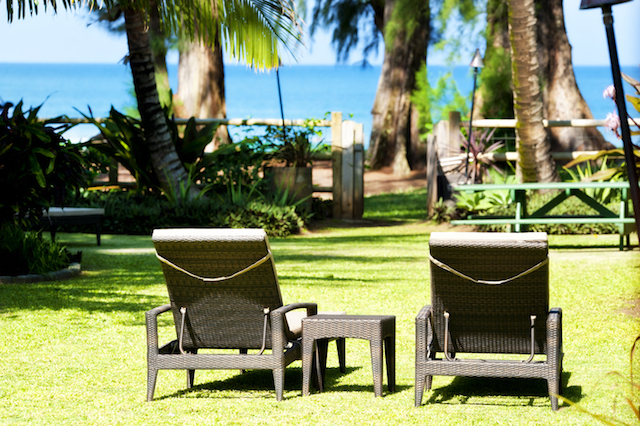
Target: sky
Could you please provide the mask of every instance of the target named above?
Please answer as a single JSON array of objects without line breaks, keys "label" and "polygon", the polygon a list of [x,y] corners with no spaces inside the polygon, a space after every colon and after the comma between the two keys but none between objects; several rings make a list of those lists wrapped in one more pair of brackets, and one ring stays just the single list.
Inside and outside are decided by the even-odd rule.
[{"label": "sky", "polygon": [[[96,25],[87,26],[89,20],[80,13],[61,10],[57,15],[50,13],[7,22],[5,0],[0,0],[0,38],[3,42],[0,52],[0,62],[9,63],[119,63],[127,52],[126,37],[111,34],[103,28]],[[564,0],[565,24],[572,49],[574,65],[610,65],[601,9],[579,10],[580,0]],[[633,0],[613,7],[614,27],[621,65],[640,66],[640,0]],[[332,65],[336,63],[336,55],[331,46],[331,36],[329,32],[316,32],[313,40],[307,40],[296,60],[299,65]],[[460,55],[462,64],[467,65],[477,47],[484,51],[480,37],[473,37]],[[444,57],[430,49],[428,64],[437,65],[444,63]],[[346,63],[359,63],[363,58],[355,51]],[[379,65],[382,61],[382,54],[368,58],[370,64]],[[295,63],[292,59],[284,58],[285,65]],[[169,61],[177,61],[177,54],[169,56]]]}]

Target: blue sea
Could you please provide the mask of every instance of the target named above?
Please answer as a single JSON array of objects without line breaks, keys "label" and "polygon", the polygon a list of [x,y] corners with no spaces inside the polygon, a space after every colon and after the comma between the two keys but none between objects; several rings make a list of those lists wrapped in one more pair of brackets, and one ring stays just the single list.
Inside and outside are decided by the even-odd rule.
[{"label": "blue sea", "polygon": [[[0,63],[0,101],[16,103],[21,99],[27,107],[42,105],[39,117],[55,117],[61,115],[80,117],[91,112],[94,117],[106,117],[112,105],[120,111],[134,107],[133,86],[129,68],[121,64],[28,64]],[[344,118],[364,123],[366,136],[371,132],[371,112],[380,73],[380,67],[338,66],[291,66],[281,68],[279,73],[282,92],[284,114],[287,119],[322,118],[331,111],[341,111]],[[257,72],[240,65],[226,65],[225,69],[228,118],[280,118],[276,72]],[[578,84],[596,119],[604,119],[615,107],[612,100],[602,98],[602,91],[612,83],[610,67],[604,66],[576,66],[575,71]],[[473,77],[469,67],[429,66],[429,78],[432,83],[447,72],[451,72],[459,90],[470,99]],[[77,126],[65,135],[72,140],[85,140],[96,133],[92,125]],[[177,91],[177,65],[170,65],[169,73],[173,91]],[[640,80],[640,67],[622,67],[624,72]],[[600,128],[606,139],[617,145],[622,145],[610,131]],[[232,135],[243,133],[237,128],[231,128]],[[627,84],[625,93],[633,93]],[[639,115],[630,107],[634,117]]]}]

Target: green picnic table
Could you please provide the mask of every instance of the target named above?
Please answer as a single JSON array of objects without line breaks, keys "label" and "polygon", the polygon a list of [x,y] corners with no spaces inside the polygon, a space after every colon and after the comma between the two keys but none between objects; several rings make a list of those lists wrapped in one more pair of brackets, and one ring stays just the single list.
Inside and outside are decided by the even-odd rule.
[{"label": "green picnic table", "polygon": [[[453,189],[457,192],[477,192],[497,190],[510,190],[511,197],[516,206],[515,216],[470,216],[462,220],[454,220],[450,223],[457,224],[485,225],[506,224],[510,225],[511,232],[519,232],[526,231],[527,225],[536,224],[569,224],[610,223],[617,224],[620,235],[620,250],[624,249],[624,237],[627,236],[627,247],[630,247],[630,233],[635,230],[635,220],[629,213],[629,182],[555,182],[551,183],[497,184],[481,184],[459,185]],[[549,215],[550,211],[571,196],[575,196],[598,213],[597,215],[572,216],[566,215],[559,216]],[[621,191],[621,196],[619,213],[615,213],[588,195],[585,191],[589,189],[612,189]],[[558,195],[536,211],[527,215],[526,190],[559,190]]]}]

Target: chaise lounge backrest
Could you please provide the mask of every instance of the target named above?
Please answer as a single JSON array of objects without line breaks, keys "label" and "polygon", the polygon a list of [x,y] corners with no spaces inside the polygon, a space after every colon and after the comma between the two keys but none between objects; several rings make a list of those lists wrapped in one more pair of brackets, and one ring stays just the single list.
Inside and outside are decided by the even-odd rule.
[{"label": "chaise lounge backrest", "polygon": [[445,310],[449,315],[449,351],[464,353],[501,353],[526,354],[531,352],[531,329],[530,316],[535,314],[535,353],[546,353],[546,319],[549,311],[548,264],[548,246],[546,233],[524,233],[520,234],[490,233],[432,233],[430,238],[431,278],[431,291],[434,327],[435,332],[432,350],[442,352],[444,344]]},{"label": "chaise lounge backrest", "polygon": [[271,311],[282,306],[282,299],[273,260],[265,232],[259,229],[165,229],[154,230],[152,238],[166,281],[177,334],[179,335],[182,319],[181,308],[186,308],[183,344],[185,350],[203,348],[260,349],[266,335],[266,348],[271,348],[271,331],[268,322],[265,334],[265,308]]}]

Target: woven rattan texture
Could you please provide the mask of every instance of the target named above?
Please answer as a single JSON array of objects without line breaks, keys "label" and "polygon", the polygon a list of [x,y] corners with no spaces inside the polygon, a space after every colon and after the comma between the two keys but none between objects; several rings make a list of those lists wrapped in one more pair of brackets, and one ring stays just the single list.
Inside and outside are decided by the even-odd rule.
[{"label": "woven rattan texture", "polygon": [[[452,348],[457,352],[482,353],[530,353],[530,315],[536,315],[536,353],[543,353],[545,349],[546,335],[545,319],[548,311],[548,265],[515,280],[501,285],[477,284],[455,275],[431,263],[431,289],[435,331],[433,349],[441,352],[444,335],[444,311],[450,312],[450,331]],[[476,279],[495,281],[513,277],[545,260],[548,254],[547,241],[515,241],[477,240],[444,242],[440,240],[430,244],[431,255],[457,271]]]},{"label": "woven rattan texture", "polygon": [[[562,312],[560,308],[549,309],[548,262],[533,272],[499,285],[477,284],[431,263],[431,291],[432,305],[425,306],[416,317],[416,374],[415,405],[420,406],[425,388],[430,389],[433,375],[489,377],[541,378],[547,380],[552,409],[556,410],[561,389],[562,359]],[[547,260],[548,250],[546,234],[525,234],[523,239],[512,235],[489,234],[472,233],[467,240],[462,233],[456,233],[455,238],[449,239],[443,233],[430,241],[430,254],[434,258],[462,274],[478,280],[497,281],[514,277]],[[534,352],[546,355],[546,360],[535,360],[531,362],[486,360],[470,360],[438,358],[444,347],[445,311],[449,313],[449,350],[452,356],[467,352],[493,354],[497,353],[526,354],[531,352],[530,315],[536,315]]]},{"label": "woven rattan texture", "polygon": [[[396,320],[395,316],[383,315],[316,315],[302,320],[303,328],[303,352],[302,356],[303,370],[303,395],[308,395],[312,370],[313,352],[318,340],[337,338],[355,338],[369,340],[370,344],[373,382],[375,396],[383,396],[383,351],[386,359],[388,388],[390,392],[395,391],[395,330]],[[321,389],[324,381],[323,374],[325,366],[321,365],[315,369],[321,373],[318,379]],[[326,353],[317,353],[317,358],[326,362]],[[326,352],[326,345],[317,346]]]},{"label": "woven rattan texture", "polygon": [[[285,318],[286,313],[298,309],[305,309],[307,315],[316,315],[318,306],[313,303],[299,303],[283,306],[277,278],[266,235],[262,230],[172,229],[154,231],[152,239],[162,265],[171,303],[146,312],[148,378],[147,383],[147,401],[153,399],[158,370],[167,369],[187,369],[187,387],[192,387],[196,369],[272,369],[277,400],[283,400],[284,368],[292,362],[301,358],[301,342],[290,333]],[[160,348],[158,338],[158,315],[172,311],[178,339]],[[183,269],[194,275],[207,278],[226,277],[237,274],[234,278],[212,283],[195,278],[176,268]],[[183,353],[178,342],[182,320],[181,307],[186,307]],[[198,353],[199,349],[235,349],[237,353]],[[264,335],[269,349],[262,354],[255,350],[261,347]],[[263,334],[266,307],[267,331]],[[261,259],[266,261],[255,266]]]},{"label": "woven rattan texture", "polygon": [[[162,262],[162,267],[166,282],[177,334],[181,323],[180,307],[187,307],[184,348],[260,348],[262,344],[264,308],[274,309],[283,306],[273,260],[269,260],[263,264],[233,279],[216,283],[202,282]],[[172,230],[168,236],[161,232],[155,232],[153,238],[154,245],[158,254],[172,263],[196,275],[211,278],[231,275],[251,265],[269,253],[265,236],[255,232],[244,233],[212,232],[218,230],[199,230],[175,235]],[[266,347],[271,348],[272,342],[268,337]]]}]

